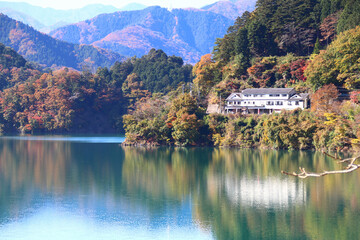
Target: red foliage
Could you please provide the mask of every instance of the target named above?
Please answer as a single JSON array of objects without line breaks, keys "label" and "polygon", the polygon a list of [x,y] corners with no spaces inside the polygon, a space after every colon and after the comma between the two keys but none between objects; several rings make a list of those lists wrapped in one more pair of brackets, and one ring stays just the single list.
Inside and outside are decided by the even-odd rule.
[{"label": "red foliage", "polygon": [[332,42],[336,35],[336,32],[337,24],[340,14],[341,13],[337,12],[326,17],[322,22],[320,26],[320,31],[321,37],[320,42],[324,44],[324,43],[328,44]]},{"label": "red foliage", "polygon": [[304,72],[306,68],[307,64],[307,63],[304,59],[300,59],[290,63],[290,72],[293,80],[297,79],[297,80],[305,82],[306,81],[306,77],[304,76]]},{"label": "red foliage", "polygon": [[352,91],[350,94],[350,100],[354,103],[355,103],[359,104],[360,102],[360,90],[356,91]]}]

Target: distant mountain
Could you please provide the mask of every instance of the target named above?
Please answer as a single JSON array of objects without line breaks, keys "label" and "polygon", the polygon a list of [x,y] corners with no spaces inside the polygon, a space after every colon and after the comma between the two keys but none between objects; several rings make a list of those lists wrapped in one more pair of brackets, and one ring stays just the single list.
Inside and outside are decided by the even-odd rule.
[{"label": "distant mountain", "polygon": [[35,28],[36,29],[41,29],[45,27],[44,25],[37,20],[26,14],[22,12],[16,11],[10,8],[0,8],[0,12],[16,20],[20,21],[29,25]]},{"label": "distant mountain", "polygon": [[[63,26],[69,24],[74,23],[88,19],[96,16],[103,13],[110,13],[122,10],[113,6],[109,6],[98,4],[89,5],[79,9],[63,10],[58,10],[50,8],[44,8],[36,6],[21,2],[0,2],[0,12],[1,12],[19,21],[21,21],[39,30],[44,32],[49,31],[55,29],[55,26],[59,27],[59,22]],[[123,8],[127,10],[141,9],[147,7],[139,4],[129,4]],[[34,20],[36,21],[34,24]],[[20,17],[19,12],[21,15]]]},{"label": "distant mountain", "polygon": [[110,66],[116,62],[124,59],[119,54],[113,53],[93,46],[73,44],[58,40],[37,31],[33,28],[18,21],[14,20],[3,14],[0,14],[0,42],[12,48],[28,60],[36,62],[44,66],[51,67],[58,67],[63,66],[80,69],[85,65],[93,69],[99,66]]},{"label": "distant mountain", "polygon": [[176,9],[170,10],[156,6],[147,8],[143,10],[133,11],[117,12],[109,14],[102,14],[92,19],[60,28],[50,33],[50,35],[58,39],[78,44],[90,44],[107,49],[112,50],[126,56],[141,56],[149,52],[150,48],[162,49],[169,55],[174,55],[181,56],[187,63],[194,63],[198,61],[201,56],[212,51],[216,38],[222,37],[226,32],[227,28],[233,23],[233,20],[212,12],[198,9]]},{"label": "distant mountain", "polygon": [[0,8],[0,13],[2,13],[10,17],[11,18],[24,23],[34,28],[39,31],[43,32],[44,33],[48,33],[53,30],[66,25],[70,24],[70,22],[59,22],[55,24],[50,26],[46,26],[34,18],[29,15],[25,14],[26,13],[16,11],[10,8]]},{"label": "distant mountain", "polygon": [[213,12],[219,14],[220,14],[228,18],[235,20],[237,17],[241,16],[243,12],[247,11],[251,12],[255,9],[256,1],[257,0],[243,0],[235,1],[237,0],[233,0],[231,1],[220,1],[206,6],[202,8],[202,9]]}]

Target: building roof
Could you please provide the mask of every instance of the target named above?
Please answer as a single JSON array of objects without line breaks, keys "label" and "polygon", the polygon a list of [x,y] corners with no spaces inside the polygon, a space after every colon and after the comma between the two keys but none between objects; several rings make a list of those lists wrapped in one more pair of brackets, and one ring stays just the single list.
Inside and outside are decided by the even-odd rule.
[{"label": "building roof", "polygon": [[225,99],[228,100],[241,100],[241,94],[239,93],[232,93]]},{"label": "building roof", "polygon": [[309,94],[307,93],[299,93],[301,94],[296,94],[292,96],[289,100],[306,100],[309,96]]},{"label": "building roof", "polygon": [[309,94],[307,93],[301,93],[299,94],[302,98],[303,99],[309,98]]},{"label": "building roof", "polygon": [[255,88],[251,89],[249,88],[242,91],[242,94],[288,94],[294,90],[294,88]]}]

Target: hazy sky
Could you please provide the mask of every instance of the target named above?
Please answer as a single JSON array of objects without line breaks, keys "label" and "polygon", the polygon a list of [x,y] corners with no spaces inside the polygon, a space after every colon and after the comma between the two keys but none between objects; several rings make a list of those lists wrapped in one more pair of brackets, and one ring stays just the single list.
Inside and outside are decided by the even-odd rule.
[{"label": "hazy sky", "polygon": [[26,2],[33,5],[44,7],[49,7],[57,9],[69,9],[80,8],[86,5],[97,3],[100,3],[106,5],[112,5],[119,8],[133,2],[140,3],[148,6],[159,5],[163,7],[174,8],[182,8],[193,7],[198,8],[215,2],[218,0],[5,0],[3,1],[16,2]]}]

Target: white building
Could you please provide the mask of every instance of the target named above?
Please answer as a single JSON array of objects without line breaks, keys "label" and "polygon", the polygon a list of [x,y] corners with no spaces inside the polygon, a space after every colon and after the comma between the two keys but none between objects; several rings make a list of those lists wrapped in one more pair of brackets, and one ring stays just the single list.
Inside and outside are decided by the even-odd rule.
[{"label": "white building", "polygon": [[240,112],[246,114],[250,113],[255,114],[267,114],[275,112],[279,112],[284,109],[285,110],[293,110],[299,108],[304,109],[309,107],[309,94],[305,93],[297,94],[293,88],[259,88],[255,89],[246,89],[239,93],[232,93],[226,100],[225,113],[235,113]]}]

